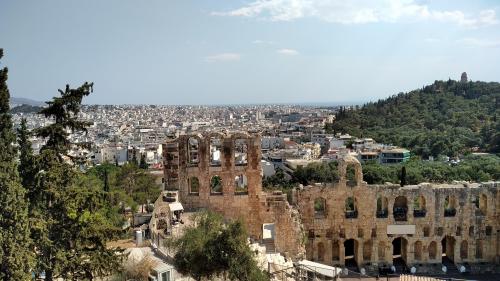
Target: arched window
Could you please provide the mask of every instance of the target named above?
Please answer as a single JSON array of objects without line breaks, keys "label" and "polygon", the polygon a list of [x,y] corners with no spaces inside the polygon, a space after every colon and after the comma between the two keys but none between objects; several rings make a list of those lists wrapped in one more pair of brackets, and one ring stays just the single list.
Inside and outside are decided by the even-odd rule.
[{"label": "arched window", "polygon": [[241,174],[241,175],[235,177],[235,194],[240,194],[240,195],[244,194],[248,194],[248,183],[247,178],[245,175]]},{"label": "arched window", "polygon": [[466,240],[465,240],[461,242],[460,249],[460,258],[463,259],[467,259],[468,257],[468,244]]},{"label": "arched window", "polygon": [[483,215],[483,216],[487,215],[487,197],[485,194],[481,194],[478,199],[477,202],[478,200],[478,215]]},{"label": "arched window", "polygon": [[476,250],[475,255],[476,259],[482,259],[483,257],[483,244],[482,240],[477,240],[476,243]]},{"label": "arched window", "polygon": [[470,226],[469,229],[469,235],[470,237],[474,237],[474,226]]},{"label": "arched window", "polygon": [[324,244],[321,242],[317,244],[318,256],[318,261],[324,261],[324,255],[325,253]]},{"label": "arched window", "polygon": [[371,260],[372,252],[372,240],[368,240],[364,242],[363,247],[363,260],[365,261],[369,261]]},{"label": "arched window", "polygon": [[326,200],[323,198],[316,198],[314,202],[314,210],[315,218],[324,218],[326,215]]},{"label": "arched window", "polygon": [[354,187],[358,185],[356,174],[356,169],[355,165],[348,165],[346,169],[346,174],[347,186],[352,187]]},{"label": "arched window", "polygon": [[218,167],[216,166],[221,166],[221,159],[222,155],[221,151],[222,141],[220,138],[211,137],[213,138],[210,138],[210,165],[213,166]]},{"label": "arched window", "polygon": [[219,176],[213,176],[211,179],[210,183],[211,193],[217,195],[219,195],[223,193],[222,180]]},{"label": "arched window", "polygon": [[488,226],[490,225],[486,226],[485,231],[485,235],[487,236],[491,236],[493,231],[493,230],[492,226]]},{"label": "arched window", "polygon": [[395,220],[398,221],[406,221],[407,219],[407,210],[408,210],[406,197],[402,196],[398,196],[395,200],[393,210],[393,215]]},{"label": "arched window", "polygon": [[429,254],[429,259],[433,260],[436,259],[437,253],[437,243],[434,241],[432,241],[429,246],[428,250]]},{"label": "arched window", "polygon": [[420,195],[414,199],[413,205],[414,213],[413,213],[415,218],[425,217],[426,213],[426,209],[425,200],[424,196],[422,196]]},{"label": "arched window", "polygon": [[378,259],[383,261],[384,259],[385,261],[385,242],[381,241],[380,241],[378,245]]},{"label": "arched window", "polygon": [[456,206],[455,197],[451,195],[449,195],[445,197],[444,206],[444,216],[447,217],[452,217],[456,215]]},{"label": "arched window", "polygon": [[424,226],[423,231],[424,238],[425,237],[429,237],[430,233],[430,227],[428,226]]},{"label": "arched window", "polygon": [[247,165],[248,161],[248,149],[247,140],[245,139],[236,139],[234,145],[235,149],[234,153],[235,163],[236,166],[242,166]]},{"label": "arched window", "polygon": [[193,166],[197,166],[199,162],[199,142],[197,138],[195,137],[190,137],[188,140],[188,165]]},{"label": "arched window", "polygon": [[380,196],[377,199],[377,208],[376,217],[379,218],[387,218],[388,216],[388,200],[386,197]]},{"label": "arched window", "polygon": [[340,259],[340,250],[339,241],[333,241],[332,244],[332,260],[335,261],[339,261]]},{"label": "arched window", "polygon": [[348,197],[345,201],[345,214],[346,218],[357,218],[357,210],[356,201],[354,197]]},{"label": "arched window", "polygon": [[422,260],[422,242],[420,241],[416,241],[414,245],[414,252],[415,260],[419,260],[418,261]]},{"label": "arched window", "polygon": [[189,193],[192,195],[198,195],[199,193],[199,186],[200,188],[199,179],[196,177],[191,177],[189,180]]}]

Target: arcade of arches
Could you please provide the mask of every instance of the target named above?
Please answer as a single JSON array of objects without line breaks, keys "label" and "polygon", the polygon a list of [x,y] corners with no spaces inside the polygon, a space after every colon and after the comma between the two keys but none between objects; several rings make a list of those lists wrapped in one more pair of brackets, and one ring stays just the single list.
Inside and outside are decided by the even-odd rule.
[{"label": "arcade of arches", "polygon": [[[343,175],[362,175],[359,163],[356,159],[348,158],[339,161],[340,182],[325,186],[307,186],[295,193],[294,202],[299,208],[304,228],[315,233],[306,242],[306,254],[308,259],[331,265],[363,267],[404,264],[408,266],[415,264],[421,265],[430,264],[494,263],[499,261],[500,254],[497,237],[500,223],[494,216],[500,206],[500,197],[498,191],[498,183],[488,184],[472,184],[442,185],[422,184],[417,186],[381,185],[367,185],[361,178],[343,180]],[[354,172],[345,171],[346,167],[354,167]],[[317,250],[317,245],[321,245],[321,251]],[[357,182],[354,186],[347,182]],[[485,248],[486,242],[492,246]],[[320,251],[321,260],[317,259]]]}]

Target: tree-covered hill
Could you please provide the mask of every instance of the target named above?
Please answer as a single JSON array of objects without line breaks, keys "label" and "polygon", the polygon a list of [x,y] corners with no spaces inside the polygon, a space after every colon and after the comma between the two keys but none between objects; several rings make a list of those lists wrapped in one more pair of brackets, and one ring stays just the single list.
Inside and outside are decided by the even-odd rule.
[{"label": "tree-covered hill", "polygon": [[40,111],[40,110],[44,108],[39,106],[34,106],[26,104],[24,104],[11,108],[10,112],[11,114],[24,113],[36,113]]},{"label": "tree-covered hill", "polygon": [[383,100],[369,103],[357,109],[347,110],[342,107],[333,126],[327,128],[339,132],[347,133],[360,137],[371,137],[382,143],[397,145],[411,149],[414,153],[423,157],[443,155],[454,156],[466,153],[476,147],[481,151],[500,154],[500,83],[494,82],[471,82],[465,83],[449,80],[447,81],[437,81],[433,84],[407,93],[401,93]]}]

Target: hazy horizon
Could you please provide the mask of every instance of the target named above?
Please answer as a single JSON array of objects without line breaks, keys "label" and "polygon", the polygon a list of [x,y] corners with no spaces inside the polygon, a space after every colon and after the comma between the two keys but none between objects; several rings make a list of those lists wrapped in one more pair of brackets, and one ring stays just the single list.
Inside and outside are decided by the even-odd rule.
[{"label": "hazy horizon", "polygon": [[9,88],[12,96],[47,101],[68,83],[75,88],[85,81],[95,82],[95,92],[84,101],[88,104],[163,104],[167,105],[264,104],[298,104],[311,103],[360,104],[420,88],[437,80],[458,79],[464,70],[473,81],[497,81],[500,65],[491,62],[500,60],[499,3],[494,1],[429,1],[411,0],[357,1],[347,4],[340,0],[320,1],[291,0],[207,1],[151,1],[146,4],[133,1],[22,1],[5,0],[0,3],[0,48],[5,48],[1,66],[9,67]]}]

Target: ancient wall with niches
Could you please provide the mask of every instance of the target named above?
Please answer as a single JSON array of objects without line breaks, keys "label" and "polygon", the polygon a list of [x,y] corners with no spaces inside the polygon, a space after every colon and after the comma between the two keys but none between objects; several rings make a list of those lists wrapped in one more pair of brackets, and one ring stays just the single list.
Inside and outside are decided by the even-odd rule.
[{"label": "ancient wall with niches", "polygon": [[[344,265],[346,249],[351,248],[349,240],[354,239],[354,257],[358,266],[363,267],[393,264],[393,240],[402,246],[402,256],[407,265],[426,263],[441,263],[443,250],[455,264],[465,263],[498,262],[499,252],[498,240],[499,222],[498,216],[500,208],[498,190],[500,183],[442,185],[421,184],[417,186],[381,185],[368,185],[360,179],[362,175],[361,166],[358,161],[352,158],[339,161],[339,182],[326,186],[308,186],[296,192],[294,199],[300,211],[304,229],[307,234],[306,253],[308,259],[332,265]],[[345,170],[348,165],[355,165],[357,185],[348,185]],[[355,212],[346,210],[346,202],[349,197],[355,200]],[[380,196],[387,204],[378,217],[377,200]],[[388,234],[388,228],[405,229],[402,234]],[[323,208],[321,204],[315,206],[315,202],[327,202]],[[413,204],[416,198],[420,204]],[[446,249],[442,249],[443,239]],[[414,228],[416,232],[407,231]]]}]

